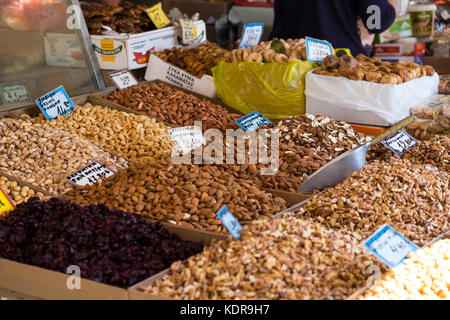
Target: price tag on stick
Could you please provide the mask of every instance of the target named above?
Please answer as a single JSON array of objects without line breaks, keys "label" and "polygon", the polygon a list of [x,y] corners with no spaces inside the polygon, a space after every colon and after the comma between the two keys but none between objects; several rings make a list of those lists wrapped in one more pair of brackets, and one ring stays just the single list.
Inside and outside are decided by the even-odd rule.
[{"label": "price tag on stick", "polygon": [[145,11],[156,27],[158,29],[162,28],[168,25],[170,22],[169,18],[166,15],[162,9],[162,5],[160,1],[159,3],[150,8],[146,9]]},{"label": "price tag on stick", "polygon": [[121,70],[123,71],[113,72],[109,73],[109,76],[119,90],[123,90],[124,89],[138,84],[137,80],[131,72],[127,70]]},{"label": "price tag on stick", "polygon": [[195,36],[195,32],[194,25],[193,21],[189,19],[180,19],[180,22],[182,30],[182,42],[184,45],[188,45],[194,43]]},{"label": "price tag on stick", "polygon": [[71,183],[77,186],[93,185],[99,180],[103,178],[107,178],[111,176],[116,172],[109,168],[107,166],[96,161],[93,162],[93,163],[67,177],[67,180]]},{"label": "price tag on stick", "polygon": [[242,229],[242,227],[237,220],[233,215],[228,209],[225,205],[218,211],[217,215],[223,224],[235,239],[239,239],[240,237],[240,232]]},{"label": "price tag on stick", "polygon": [[307,60],[313,62],[322,62],[325,57],[332,54],[333,52],[331,43],[327,41],[320,40],[308,37],[306,37]]},{"label": "price tag on stick", "polygon": [[240,126],[246,131],[253,131],[264,125],[268,124],[272,123],[271,122],[258,112],[256,111],[255,111],[235,121]]},{"label": "price tag on stick", "polygon": [[390,226],[385,224],[366,240],[363,244],[369,251],[389,266],[393,268],[402,263],[409,253],[419,249],[417,246],[408,240]]},{"label": "price tag on stick", "polygon": [[403,130],[399,130],[398,132],[390,136],[381,142],[384,145],[392,151],[400,156],[403,156],[407,151],[409,149],[413,147],[417,144],[417,140]]},{"label": "price tag on stick", "polygon": [[28,88],[25,82],[13,82],[9,83],[0,83],[0,90],[3,102],[3,104],[7,104],[20,103],[24,102],[31,101]]},{"label": "price tag on stick", "polygon": [[183,154],[185,154],[194,149],[202,145],[207,144],[203,136],[201,129],[197,127],[191,126],[186,127],[182,127],[170,129],[168,130],[178,150]]},{"label": "price tag on stick", "polygon": [[0,215],[5,212],[11,211],[15,209],[14,205],[13,203],[5,192],[0,188]]},{"label": "price tag on stick", "polygon": [[239,47],[239,48],[252,47],[259,44],[260,41],[263,33],[264,28],[264,24],[262,23],[257,23],[253,24],[246,24],[244,25],[243,34],[240,40]]},{"label": "price tag on stick", "polygon": [[55,119],[58,115],[64,116],[74,111],[75,107],[68,95],[63,86],[59,86],[59,87],[50,92],[36,100],[38,106],[44,114],[47,120]]}]

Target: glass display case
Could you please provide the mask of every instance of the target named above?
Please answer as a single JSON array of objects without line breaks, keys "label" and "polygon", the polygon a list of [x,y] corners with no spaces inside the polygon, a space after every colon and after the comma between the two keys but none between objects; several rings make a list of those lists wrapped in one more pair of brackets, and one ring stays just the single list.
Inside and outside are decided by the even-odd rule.
[{"label": "glass display case", "polygon": [[62,84],[70,96],[86,94],[105,87],[101,72],[94,54],[86,26],[78,0],[0,0],[0,111],[10,110],[31,104],[39,97]]}]

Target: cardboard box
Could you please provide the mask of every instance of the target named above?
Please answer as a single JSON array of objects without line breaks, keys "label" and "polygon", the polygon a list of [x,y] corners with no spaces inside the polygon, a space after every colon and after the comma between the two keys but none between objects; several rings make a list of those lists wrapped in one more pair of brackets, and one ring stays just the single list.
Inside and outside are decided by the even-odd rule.
[{"label": "cardboard box", "polygon": [[[66,285],[69,275],[61,272],[53,271],[4,259],[0,259],[0,292],[8,294],[15,298],[28,298],[32,297],[45,299],[72,300],[72,299],[81,300],[101,299],[127,300],[129,297],[129,290],[81,278],[81,290],[69,290]],[[228,235],[219,235],[212,233],[183,228],[169,225],[165,225],[166,229],[172,234],[178,235],[180,239],[208,244],[214,239],[220,240],[227,239]]]},{"label": "cardboard box", "polygon": [[228,13],[234,2],[230,0],[222,2],[213,2],[205,0],[168,0],[167,5],[169,9],[176,7],[183,13],[185,13],[191,16],[196,13],[200,13],[200,18],[204,20],[204,21],[208,21],[211,17],[215,20]]},{"label": "cardboard box", "polygon": [[417,56],[375,56],[372,58],[377,58],[383,61],[388,62],[396,62],[403,61],[409,63],[416,63],[420,65],[423,65],[423,57]]},{"label": "cardboard box", "polygon": [[[91,35],[91,39],[95,54],[97,58],[101,69],[110,70],[121,70],[126,69],[133,70],[147,66],[151,51],[159,51],[181,46],[181,27],[176,26],[125,36]],[[195,35],[195,43],[200,43],[207,40],[206,35],[206,24],[201,20],[194,23]]]},{"label": "cardboard box", "polygon": [[47,33],[44,39],[45,49],[45,56],[47,65],[56,66],[86,68],[85,58],[85,54],[78,37],[72,33]]},{"label": "cardboard box", "polygon": [[389,43],[387,44],[375,44],[374,47],[374,55],[377,56],[399,56],[413,54],[414,52],[415,51],[409,52],[406,51],[406,44],[402,43]]}]

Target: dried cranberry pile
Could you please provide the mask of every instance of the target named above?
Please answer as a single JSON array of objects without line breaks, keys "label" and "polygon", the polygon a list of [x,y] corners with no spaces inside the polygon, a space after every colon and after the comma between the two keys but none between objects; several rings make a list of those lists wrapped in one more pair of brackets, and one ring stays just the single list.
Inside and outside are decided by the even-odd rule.
[{"label": "dried cranberry pile", "polygon": [[174,261],[183,260],[202,251],[203,244],[184,241],[168,232],[160,223],[152,224],[139,215],[131,215],[99,205],[83,207],[55,198],[45,202],[32,197],[28,202],[18,205],[15,210],[0,219],[0,257],[65,273],[70,265],[80,266],[82,277],[88,279],[125,288],[145,279],[169,267]]}]

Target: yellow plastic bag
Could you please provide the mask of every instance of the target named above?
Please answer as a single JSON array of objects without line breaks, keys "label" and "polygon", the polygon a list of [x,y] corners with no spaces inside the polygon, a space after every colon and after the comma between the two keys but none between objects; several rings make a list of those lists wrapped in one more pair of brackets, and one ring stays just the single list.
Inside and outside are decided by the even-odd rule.
[{"label": "yellow plastic bag", "polygon": [[254,111],[258,111],[267,118],[274,119],[297,115],[305,113],[306,98],[304,93],[305,89],[305,74],[319,65],[308,61],[269,63],[247,62],[228,63],[223,61],[212,69],[215,84],[218,97],[229,106],[246,114]]}]

